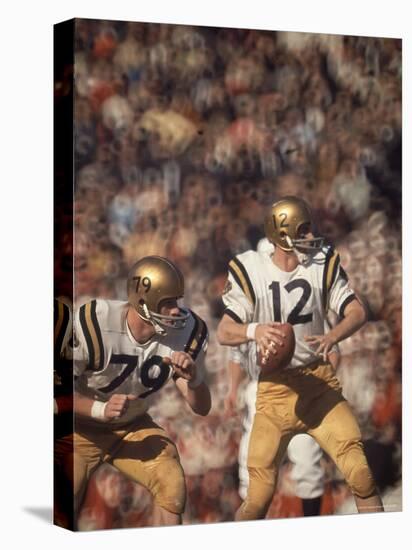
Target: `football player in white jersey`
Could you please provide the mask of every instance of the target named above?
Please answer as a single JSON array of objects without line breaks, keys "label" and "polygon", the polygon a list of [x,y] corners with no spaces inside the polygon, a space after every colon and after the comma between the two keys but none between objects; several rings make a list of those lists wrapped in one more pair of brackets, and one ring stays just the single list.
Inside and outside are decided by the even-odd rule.
[{"label": "football player in white jersey", "polygon": [[[254,416],[256,411],[255,406],[259,373],[260,369],[256,361],[256,351],[248,348],[256,348],[256,342],[250,342],[236,348],[230,348],[229,363],[230,390],[225,403],[227,412],[232,414],[236,409],[236,405],[241,384],[245,376],[249,378],[244,393],[245,411],[242,420],[242,435],[239,446],[238,460],[239,468],[239,494],[243,501],[246,496],[249,479],[247,464],[248,445]],[[314,439],[307,434],[297,434],[291,440],[287,448],[287,455],[292,464],[291,477],[295,483],[295,493],[302,501],[303,516],[313,516],[320,515],[324,488],[324,469],[321,463],[322,451]],[[257,251],[272,255],[274,251],[274,245],[264,238],[258,242]],[[328,356],[336,371],[339,359],[339,353],[337,348]]]},{"label": "football player in white jersey", "polygon": [[[335,462],[351,488],[359,512],[375,512],[384,510],[362,447],[360,431],[356,419],[342,394],[342,390],[328,356],[334,345],[351,335],[366,322],[366,312],[350,287],[336,250],[330,246],[325,246],[322,238],[314,236],[314,224],[308,204],[296,197],[286,197],[273,204],[265,222],[266,237],[276,246],[272,257],[264,253],[248,251],[235,257],[229,264],[228,282],[223,297],[226,309],[218,327],[217,336],[221,345],[236,346],[254,340],[264,354],[275,353],[278,346],[282,346],[283,334],[277,323],[290,323],[294,328],[296,343],[294,355],[289,365],[284,368],[260,372],[255,415],[248,450],[249,487],[246,498],[236,514],[238,521],[264,518],[274,494],[279,465],[291,438],[297,433],[309,433]],[[324,332],[327,309],[334,311],[341,319],[330,331]]]},{"label": "football player in white jersey", "polygon": [[[153,395],[172,379],[190,407],[196,414],[207,415],[211,406],[210,391],[204,380],[204,360],[209,332],[204,322],[193,311],[177,306],[184,293],[184,279],[177,267],[168,259],[157,256],[142,258],[132,267],[128,279],[128,301],[94,300],[80,307],[75,317],[75,334],[78,344],[75,348],[75,416],[73,484],[75,496],[80,500],[90,473],[103,461],[107,461],[133,480],[145,486],[154,498],[153,525],[171,525],[181,523],[186,494],[184,476],[176,447],[161,427],[147,414]],[[68,437],[61,445],[71,443]]]}]

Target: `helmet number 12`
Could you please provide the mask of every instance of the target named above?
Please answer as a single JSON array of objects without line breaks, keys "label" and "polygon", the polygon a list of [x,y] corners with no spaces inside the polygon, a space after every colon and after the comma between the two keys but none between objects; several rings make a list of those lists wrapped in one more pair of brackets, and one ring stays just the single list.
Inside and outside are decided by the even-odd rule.
[{"label": "helmet number 12", "polygon": [[[280,223],[279,226],[281,228],[288,228],[290,224],[286,223],[287,215],[287,213],[282,212],[284,213],[279,213],[279,218],[282,218]],[[277,216],[273,216],[274,224],[275,228],[277,228],[276,217]]]},{"label": "helmet number 12", "polygon": [[[304,279],[296,279],[291,281],[284,286],[285,290],[289,293],[296,289],[301,289],[302,291],[300,298],[290,313],[288,314],[286,322],[295,325],[308,323],[312,321],[313,316],[312,312],[304,314],[301,313],[308,301],[312,293],[312,289],[308,281]],[[269,286],[269,288],[272,292],[274,319],[275,322],[282,322],[281,315],[281,302],[280,285],[278,281],[273,281]]]}]

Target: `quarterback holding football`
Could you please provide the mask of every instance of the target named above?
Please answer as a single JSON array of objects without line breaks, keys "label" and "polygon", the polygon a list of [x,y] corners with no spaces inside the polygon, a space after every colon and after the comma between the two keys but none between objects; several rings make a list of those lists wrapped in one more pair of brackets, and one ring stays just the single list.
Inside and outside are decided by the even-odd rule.
[{"label": "quarterback holding football", "polygon": [[[378,512],[384,509],[364,453],[359,426],[345,398],[329,357],[334,347],[361,327],[366,321],[366,314],[363,306],[349,285],[347,276],[340,264],[339,253],[319,236],[315,236],[315,225],[309,206],[300,198],[287,196],[272,205],[265,221],[266,238],[276,247],[272,255],[249,250],[235,257],[229,264],[228,283],[222,299],[226,308],[218,327],[218,340],[222,345],[235,346],[255,341],[258,351],[259,375],[255,414],[249,443],[247,464],[249,476],[248,492],[236,515],[237,520],[251,520],[265,517],[275,489],[279,466],[291,438],[297,433],[309,433],[333,460],[342,473],[352,492],[359,512]],[[327,310],[335,311],[340,320],[332,329],[325,331]],[[293,337],[288,326],[293,326]]]}]

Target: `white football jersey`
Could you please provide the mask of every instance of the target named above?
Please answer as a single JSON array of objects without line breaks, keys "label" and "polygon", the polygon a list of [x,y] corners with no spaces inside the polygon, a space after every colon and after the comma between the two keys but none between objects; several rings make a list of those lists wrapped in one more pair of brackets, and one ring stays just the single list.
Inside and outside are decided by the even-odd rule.
[{"label": "white football jersey", "polygon": [[146,412],[151,403],[153,395],[165,385],[173,375],[172,367],[162,362],[162,358],[169,357],[175,351],[187,351],[196,362],[196,382],[202,381],[204,376],[204,358],[207,346],[208,332],[206,325],[195,313],[189,310],[190,315],[183,329],[170,328],[165,336],[155,335],[143,345],[135,340],[127,324],[126,315],[129,306],[128,302],[98,299],[81,306],[75,316],[75,328],[78,344],[75,349],[75,359],[74,364],[77,390],[82,394],[105,402],[114,394],[132,394],[137,399],[129,401],[126,413],[110,422],[123,425]]},{"label": "white football jersey", "polygon": [[[296,368],[312,363],[318,359],[314,352],[316,348],[312,348],[304,341],[304,336],[325,334],[326,311],[330,309],[341,317],[347,304],[357,298],[348,283],[347,276],[340,264],[339,254],[333,247],[327,246],[316,253],[306,265],[299,264],[292,272],[283,271],[273,263],[271,256],[264,252],[248,251],[237,256],[229,263],[228,281],[223,296],[223,301],[226,307],[225,313],[241,324],[254,322],[263,323],[273,322],[290,323],[294,328],[296,343],[294,356],[287,368]],[[256,346],[248,346],[248,350],[240,348],[249,355],[248,366],[254,365],[256,372],[248,372],[255,379],[259,369],[256,364]]]}]

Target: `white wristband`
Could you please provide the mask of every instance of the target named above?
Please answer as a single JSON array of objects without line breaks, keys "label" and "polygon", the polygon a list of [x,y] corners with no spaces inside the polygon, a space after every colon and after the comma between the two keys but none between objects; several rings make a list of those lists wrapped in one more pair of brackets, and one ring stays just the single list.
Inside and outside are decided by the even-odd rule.
[{"label": "white wristband", "polygon": [[256,330],[258,323],[249,323],[247,327],[246,335],[249,340],[255,340],[255,336]]},{"label": "white wristband", "polygon": [[102,420],[106,420],[104,413],[105,413],[105,409],[107,404],[108,403],[95,400],[92,406],[91,411],[91,417],[97,419]]}]

